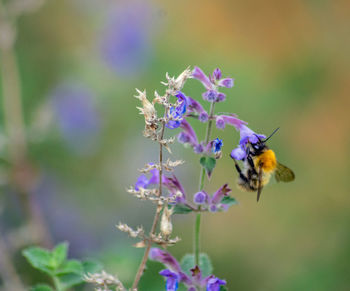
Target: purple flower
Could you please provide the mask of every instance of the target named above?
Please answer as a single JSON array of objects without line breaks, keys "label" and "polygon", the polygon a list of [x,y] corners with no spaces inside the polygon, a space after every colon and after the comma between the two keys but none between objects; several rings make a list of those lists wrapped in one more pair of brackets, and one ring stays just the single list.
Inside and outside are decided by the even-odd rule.
[{"label": "purple flower", "polygon": [[213,74],[212,78],[216,80],[220,80],[222,78],[222,74],[220,69],[218,68],[216,68],[213,73]]},{"label": "purple flower", "polygon": [[217,100],[218,92],[215,90],[208,90],[202,94],[204,100],[206,100],[210,102],[215,102]]},{"label": "purple flower", "polygon": [[222,130],[224,129],[226,124],[224,118],[222,116],[218,115],[217,117],[216,115],[216,126],[218,129],[222,129]]},{"label": "purple flower", "polygon": [[[181,127],[183,131],[179,134],[183,136],[181,137],[177,136],[182,140],[189,140],[185,143],[189,143],[192,147],[194,147],[198,145],[198,142],[196,134],[192,127],[187,121],[188,120],[184,119],[181,122],[180,127]],[[184,134],[187,137],[185,138],[184,139]]]},{"label": "purple flower", "polygon": [[166,125],[167,128],[172,129],[178,128],[181,124],[182,118],[186,111],[187,106],[187,102],[186,97],[183,93],[179,91],[175,96],[176,97],[180,100],[180,103],[175,107],[171,107],[168,116],[173,118],[177,120],[170,120]]},{"label": "purple flower", "polygon": [[162,250],[158,248],[151,248],[149,255],[149,258],[152,260],[158,261],[164,265],[172,271],[178,274],[181,272],[181,268],[179,263],[177,261],[171,254],[164,250]]},{"label": "purple flower", "polygon": [[93,95],[87,88],[78,85],[64,84],[57,87],[53,92],[51,96],[53,110],[58,123],[59,130],[60,130],[64,139],[69,147],[78,153],[83,154],[89,153],[96,148],[96,144],[99,138],[101,123],[100,117],[93,100]]},{"label": "purple flower", "polygon": [[220,286],[226,285],[226,281],[213,276],[213,277],[209,279],[206,288],[207,288],[206,291],[218,291],[220,290]]},{"label": "purple flower", "polygon": [[220,152],[223,145],[223,143],[222,139],[216,138],[213,142],[212,148],[212,152],[216,154],[216,153]]},{"label": "purple flower", "polygon": [[142,176],[139,176],[135,184],[135,188],[138,192],[139,191],[141,187],[142,188],[146,189],[149,183],[149,181],[145,175],[140,175]]},{"label": "purple flower", "polygon": [[204,86],[206,90],[207,91],[202,94],[204,100],[211,102],[219,102],[224,101],[226,97],[225,94],[218,92],[218,87],[224,87],[229,88],[233,87],[234,83],[232,78],[223,78],[222,80],[222,74],[220,69],[216,68],[213,73],[213,74],[208,77],[200,68],[196,67],[195,67],[192,73],[193,78],[198,79]]},{"label": "purple flower", "polygon": [[234,83],[232,78],[224,78],[226,79],[222,79],[218,82],[218,86],[229,88],[233,87]]},{"label": "purple flower", "polygon": [[206,203],[208,201],[208,197],[209,197],[207,193],[204,191],[200,191],[195,194],[193,199],[194,203],[198,205]]},{"label": "purple flower", "polygon": [[240,145],[245,145],[249,142],[252,144],[258,143],[259,139],[265,139],[266,137],[266,136],[261,134],[257,134],[245,125],[243,124],[240,128]]},{"label": "purple flower", "polygon": [[176,291],[178,288],[178,279],[179,279],[177,274],[167,269],[160,271],[159,274],[167,278],[166,281],[166,291]]},{"label": "purple flower", "polygon": [[208,114],[204,109],[201,104],[197,101],[188,96],[185,96],[187,100],[187,106],[188,104],[187,113],[194,112],[198,114],[198,117],[201,122],[205,122],[208,121]]},{"label": "purple flower", "polygon": [[219,204],[224,196],[228,196],[228,192],[229,193],[232,191],[229,187],[228,189],[228,184],[225,184],[219,188],[213,195],[211,199],[211,204]]},{"label": "purple flower", "polygon": [[231,157],[232,158],[236,160],[241,160],[245,158],[246,157],[246,153],[244,149],[240,146],[238,146],[238,147],[232,150],[230,155]]},{"label": "purple flower", "polygon": [[236,115],[218,115],[215,117],[216,121],[216,127],[223,130],[225,128],[226,124],[233,126],[237,129],[235,130],[241,130],[242,127],[246,124],[247,124],[246,122],[239,119],[238,119]]},{"label": "purple flower", "polygon": [[201,81],[204,86],[207,90],[213,89],[215,88],[213,83],[212,83],[208,77],[199,67],[195,66],[193,71],[192,73],[192,77]]}]

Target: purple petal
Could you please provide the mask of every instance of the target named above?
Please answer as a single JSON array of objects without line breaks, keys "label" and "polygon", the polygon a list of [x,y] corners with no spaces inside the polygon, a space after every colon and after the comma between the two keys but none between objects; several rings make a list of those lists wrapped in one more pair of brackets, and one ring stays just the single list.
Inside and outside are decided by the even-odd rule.
[{"label": "purple petal", "polygon": [[141,187],[142,188],[147,188],[147,187],[149,183],[149,181],[145,175],[140,175],[142,176],[139,176],[136,183],[135,184],[135,190],[139,191]]},{"label": "purple petal", "polygon": [[221,201],[223,197],[228,195],[232,190],[229,187],[228,189],[228,184],[225,184],[219,188],[213,195],[211,201],[212,204],[217,204]]},{"label": "purple petal", "polygon": [[213,90],[208,90],[202,94],[203,99],[210,102],[215,102],[217,100],[218,92],[216,90],[212,89]]},{"label": "purple petal", "polygon": [[222,117],[225,121],[225,123],[226,123],[233,126],[238,130],[241,130],[242,126],[243,126],[248,123],[239,119],[234,115],[222,115]]},{"label": "purple petal", "polygon": [[212,212],[216,212],[217,210],[217,206],[215,204],[211,204],[209,207],[209,211]]},{"label": "purple petal", "polygon": [[209,117],[207,113],[208,112],[203,111],[205,112],[200,113],[199,117],[199,121],[203,122],[204,123],[208,121]]},{"label": "purple petal", "polygon": [[223,144],[223,143],[222,139],[216,138],[213,142],[212,148],[212,152],[215,153],[217,153],[221,151]]},{"label": "purple petal", "polygon": [[216,117],[216,127],[219,129],[223,130],[225,127],[226,123],[224,118],[222,118],[224,117],[219,115],[217,116]]},{"label": "purple petal", "polygon": [[171,270],[173,272],[177,273],[177,274],[181,272],[181,268],[179,264],[175,258],[167,252],[158,248],[151,248],[149,255],[149,257],[152,261],[153,260],[157,261],[161,263]]},{"label": "purple petal", "polygon": [[233,149],[230,155],[231,157],[232,158],[236,160],[241,160],[245,158],[246,157],[246,153],[239,145],[237,148]]},{"label": "purple petal", "polygon": [[218,83],[218,86],[223,87],[230,88],[234,86],[234,80],[231,78],[223,78],[225,79],[221,79]]},{"label": "purple petal", "polygon": [[213,77],[214,79],[219,80],[222,78],[222,74],[220,69],[218,68],[216,68],[213,73]]},{"label": "purple petal", "polygon": [[175,273],[174,273],[167,269],[160,271],[159,274],[167,278],[166,283],[166,291],[176,291],[178,288],[178,275]]},{"label": "purple petal", "polygon": [[196,136],[195,132],[192,127],[187,121],[186,119],[182,119],[180,127],[184,130],[182,131],[187,134],[190,139],[190,142],[192,146],[194,146],[198,144],[197,136]]},{"label": "purple petal", "polygon": [[208,90],[213,88],[213,84],[210,81],[207,75],[205,75],[203,71],[198,67],[195,66],[193,71],[192,73],[192,77],[201,81],[205,88]]},{"label": "purple petal", "polygon": [[178,136],[178,141],[181,143],[186,144],[184,143],[188,143],[190,142],[190,138],[189,135],[183,132],[180,132]]},{"label": "purple petal", "polygon": [[196,154],[200,154],[203,153],[204,149],[203,145],[201,144],[197,144],[193,149]]},{"label": "purple petal", "polygon": [[220,102],[225,101],[226,97],[227,96],[223,93],[219,93],[217,97],[217,102]]},{"label": "purple petal", "polygon": [[195,194],[193,199],[194,203],[199,205],[202,204],[206,203],[208,201],[208,197],[209,197],[207,193],[204,191],[200,191]]},{"label": "purple petal", "polygon": [[177,197],[177,203],[182,203],[186,202],[186,196],[185,191],[182,185],[175,175],[174,175],[171,177],[167,178],[167,180],[164,184],[173,195],[178,194],[176,193],[181,192],[182,196],[181,197]]}]

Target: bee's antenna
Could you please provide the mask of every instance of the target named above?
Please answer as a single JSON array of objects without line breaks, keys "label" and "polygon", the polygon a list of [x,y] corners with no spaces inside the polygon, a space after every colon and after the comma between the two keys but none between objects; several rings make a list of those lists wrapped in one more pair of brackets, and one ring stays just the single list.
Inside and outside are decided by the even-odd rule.
[{"label": "bee's antenna", "polygon": [[270,135],[271,136],[269,136],[264,140],[262,141],[265,142],[271,138],[279,129],[279,127],[275,129]]}]

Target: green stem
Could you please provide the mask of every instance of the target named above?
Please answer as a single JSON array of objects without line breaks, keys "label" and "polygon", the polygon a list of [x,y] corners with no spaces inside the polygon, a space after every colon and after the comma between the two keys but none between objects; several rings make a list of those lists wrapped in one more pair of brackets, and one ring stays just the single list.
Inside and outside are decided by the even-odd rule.
[{"label": "green stem", "polygon": [[[194,242],[194,249],[195,265],[199,266],[200,245],[200,232],[201,218],[201,214],[199,211],[196,216]],[[205,141],[205,145],[207,145],[210,139],[211,131],[212,130],[213,116],[215,104],[215,102],[211,103],[210,110],[209,119],[206,131]],[[199,191],[203,190],[204,186],[205,176],[205,170],[202,166],[201,170],[199,182]],[[198,210],[200,210],[200,206],[198,206]]]},{"label": "green stem", "polygon": [[55,276],[52,277],[54,285],[56,291],[64,291],[64,289],[62,288],[58,278]]}]

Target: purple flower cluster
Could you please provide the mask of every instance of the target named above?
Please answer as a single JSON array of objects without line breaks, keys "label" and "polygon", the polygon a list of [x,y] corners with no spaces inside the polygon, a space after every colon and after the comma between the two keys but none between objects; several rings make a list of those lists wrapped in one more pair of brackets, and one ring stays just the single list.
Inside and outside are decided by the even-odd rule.
[{"label": "purple flower cluster", "polygon": [[192,76],[200,81],[204,86],[206,90],[202,95],[203,99],[210,102],[221,102],[225,100],[227,96],[223,93],[220,93],[218,90],[219,87],[224,87],[229,88],[233,87],[234,83],[234,79],[230,78],[222,78],[222,74],[220,69],[216,68],[211,75],[207,76],[199,67],[195,67],[193,71]]},{"label": "purple flower cluster", "polygon": [[[175,291],[178,289],[179,283],[183,283],[187,288],[188,291],[194,291],[198,290],[197,288],[203,289],[204,287],[208,291],[219,291],[221,286],[226,285],[226,281],[218,278],[213,275],[210,275],[204,278],[201,271],[198,266],[190,270],[182,270],[180,265],[176,259],[169,253],[164,250],[157,248],[152,248],[148,257],[152,260],[158,261],[168,268],[160,271],[160,275],[166,278],[166,291]],[[187,275],[186,271],[191,271],[191,275]]]}]

